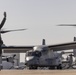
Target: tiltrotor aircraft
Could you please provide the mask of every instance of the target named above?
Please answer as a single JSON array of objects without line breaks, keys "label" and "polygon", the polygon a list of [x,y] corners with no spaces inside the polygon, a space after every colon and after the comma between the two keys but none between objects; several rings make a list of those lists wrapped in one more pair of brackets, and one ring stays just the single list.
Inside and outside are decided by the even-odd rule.
[{"label": "tiltrotor aircraft", "polygon": [[39,67],[48,67],[49,69],[53,69],[57,68],[58,69],[62,69],[62,63],[61,59],[62,57],[62,53],[57,53],[55,50],[55,53],[52,49],[51,51],[50,49],[45,43],[45,39],[43,39],[42,44],[43,45],[35,46],[34,49],[26,52],[25,60],[25,64],[27,68],[32,69],[37,69]]},{"label": "tiltrotor aircraft", "polygon": [[4,17],[0,25],[0,70],[2,66],[2,51],[3,41],[1,37],[1,34],[8,33],[6,32],[18,31],[26,30],[27,29],[23,29],[11,30],[2,30],[3,25],[4,26],[6,19],[6,15],[7,17],[6,12],[4,12]]}]

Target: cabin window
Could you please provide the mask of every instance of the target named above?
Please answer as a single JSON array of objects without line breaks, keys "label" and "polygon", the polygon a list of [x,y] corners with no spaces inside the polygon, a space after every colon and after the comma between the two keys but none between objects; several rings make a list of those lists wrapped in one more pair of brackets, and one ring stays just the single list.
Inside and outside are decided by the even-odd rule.
[{"label": "cabin window", "polygon": [[33,56],[40,57],[41,56],[41,52],[39,51],[33,51],[35,52],[30,52],[26,53],[26,56]]}]

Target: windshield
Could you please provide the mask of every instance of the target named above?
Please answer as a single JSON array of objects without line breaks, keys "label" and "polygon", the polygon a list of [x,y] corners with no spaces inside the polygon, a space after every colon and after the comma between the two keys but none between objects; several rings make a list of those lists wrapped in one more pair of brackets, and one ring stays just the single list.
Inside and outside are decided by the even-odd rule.
[{"label": "windshield", "polygon": [[37,51],[33,52],[29,52],[25,55],[30,56],[35,56],[40,57],[41,56],[41,52]]},{"label": "windshield", "polygon": [[28,56],[33,56],[33,52],[29,52],[25,54]]}]

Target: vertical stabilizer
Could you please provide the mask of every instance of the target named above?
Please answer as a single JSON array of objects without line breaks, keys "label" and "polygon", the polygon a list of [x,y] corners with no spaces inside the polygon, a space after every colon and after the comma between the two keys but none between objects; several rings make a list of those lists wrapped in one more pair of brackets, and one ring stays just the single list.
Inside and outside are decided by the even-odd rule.
[{"label": "vertical stabilizer", "polygon": [[[76,56],[76,49],[73,49],[74,55],[75,58]],[[74,41],[76,41],[76,37],[74,37]]]},{"label": "vertical stabilizer", "polygon": [[76,41],[76,37],[74,37],[74,41]]},{"label": "vertical stabilizer", "polygon": [[42,45],[45,45],[45,39],[42,40]]}]

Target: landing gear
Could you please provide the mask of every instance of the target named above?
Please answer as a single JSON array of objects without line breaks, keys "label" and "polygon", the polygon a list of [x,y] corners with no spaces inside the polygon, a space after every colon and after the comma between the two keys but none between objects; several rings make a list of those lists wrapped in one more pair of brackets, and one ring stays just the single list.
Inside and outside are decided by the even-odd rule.
[{"label": "landing gear", "polygon": [[62,65],[60,64],[57,66],[50,66],[48,69],[52,70],[59,69],[59,70],[62,69]]},{"label": "landing gear", "polygon": [[29,66],[29,69],[37,69],[37,66]]},{"label": "landing gear", "polygon": [[54,70],[55,68],[55,66],[53,66],[49,67],[50,70]]},{"label": "landing gear", "polygon": [[0,64],[0,70],[4,69],[3,68],[2,64]]},{"label": "landing gear", "polygon": [[62,67],[60,63],[57,67],[57,69],[62,69]]},{"label": "landing gear", "polygon": [[0,44],[0,70],[3,68],[2,63],[2,48]]}]

